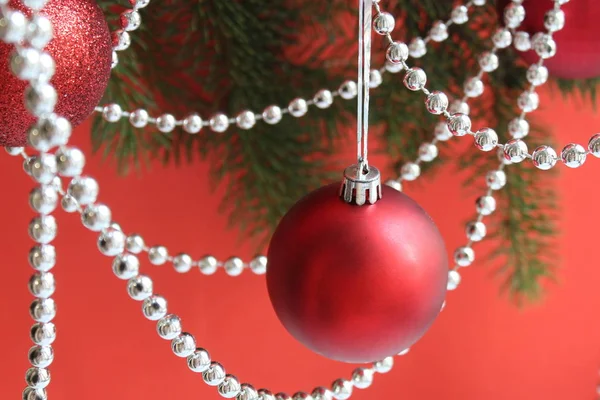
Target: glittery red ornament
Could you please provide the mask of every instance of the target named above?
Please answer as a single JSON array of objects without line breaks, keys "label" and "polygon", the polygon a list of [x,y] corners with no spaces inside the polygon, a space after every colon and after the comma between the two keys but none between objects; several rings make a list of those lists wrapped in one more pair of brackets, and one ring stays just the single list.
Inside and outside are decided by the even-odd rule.
[{"label": "glittery red ornament", "polygon": [[[100,100],[106,88],[110,74],[112,57],[111,35],[103,13],[94,0],[50,0],[41,12],[49,18],[53,26],[54,38],[45,48],[55,60],[56,72],[51,82],[58,92],[58,101],[55,111],[69,120],[75,126],[81,123],[93,110]],[[24,91],[27,83],[14,76],[9,68],[9,57],[15,47],[0,42],[0,146],[22,146],[26,144],[26,131],[35,120],[26,110],[24,104]],[[20,1],[10,0],[9,7],[29,13]]]},{"label": "glittery red ornament", "polygon": [[[600,0],[578,0],[569,2],[561,6],[565,16],[565,25],[563,29],[553,34],[554,39],[557,45],[557,51],[555,56],[544,61],[544,65],[548,68],[550,74],[556,77],[570,79],[583,79],[595,77],[600,77]],[[545,13],[553,8],[553,2],[546,0],[528,0],[522,4],[526,11],[526,16],[519,30],[523,30],[532,35],[538,32],[545,32],[544,19]],[[524,59],[530,63],[536,62],[539,58],[534,51],[528,51],[523,54]],[[500,16],[510,0],[499,0],[498,6]]]},{"label": "glittery red ornament", "polygon": [[281,221],[271,240],[268,256],[267,282],[269,294],[277,316],[291,334],[310,349],[332,359],[347,362],[370,362],[394,355],[409,347],[422,336],[438,315],[445,297],[448,274],[447,254],[441,235],[431,219],[419,205],[407,196],[391,188],[383,187],[383,198],[372,205],[357,206],[345,203],[338,195],[340,184],[332,184],[316,190],[299,201]]}]

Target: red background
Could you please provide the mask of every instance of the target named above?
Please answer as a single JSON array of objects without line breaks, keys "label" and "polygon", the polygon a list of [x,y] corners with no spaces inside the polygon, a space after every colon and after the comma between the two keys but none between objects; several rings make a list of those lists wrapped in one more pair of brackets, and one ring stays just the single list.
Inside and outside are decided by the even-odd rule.
[{"label": "red background", "polygon": [[[371,389],[355,393],[356,400],[381,398],[471,400],[494,399],[594,400],[600,364],[600,271],[596,230],[600,221],[598,210],[600,188],[597,183],[600,160],[590,157],[584,167],[574,171],[558,165],[561,175],[554,181],[562,206],[561,234],[557,241],[561,259],[556,283],[549,284],[545,301],[519,309],[498,293],[499,278],[494,275],[495,268],[481,259],[463,272],[463,285],[448,296],[448,306],[426,336],[387,375],[377,376]],[[57,279],[58,331],[50,389],[50,399],[218,399],[218,394],[187,369],[186,363],[172,355],[168,343],[158,338],[153,323],[143,318],[139,303],[128,298],[124,282],[113,277],[109,261],[95,249],[95,235],[83,229],[77,217],[59,211],[58,264],[53,271]],[[269,304],[264,278],[248,273],[233,279],[221,272],[205,278],[196,269],[181,277],[168,265],[157,267],[144,263],[142,271],[154,277],[156,290],[168,298],[170,310],[182,315],[185,329],[195,334],[198,344],[210,350],[212,356],[242,380],[277,391],[311,390],[317,385],[328,385],[336,377],[349,377],[352,366],[331,362],[307,351],[281,328]],[[149,244],[164,243],[174,252],[185,250],[197,257],[209,252],[221,258],[233,255],[252,257],[251,247],[237,244],[237,232],[226,229],[226,217],[215,212],[222,192],[207,193],[207,164],[163,168],[157,163],[149,173],[118,177],[112,166],[90,156],[86,171],[101,182],[101,201],[108,203],[126,232],[141,231]],[[2,355],[0,365],[0,398],[20,399],[30,342],[27,332],[31,324],[27,309],[32,298],[25,283],[32,272],[25,259],[30,246],[26,226],[33,213],[25,201],[33,183],[22,173],[19,159],[0,155],[0,169],[3,173],[0,243],[3,276],[0,280],[0,302]],[[406,192],[418,200],[437,222],[450,250],[464,242],[463,224],[473,215],[476,191],[462,189],[460,176],[450,162],[439,173],[407,186]],[[600,116],[579,100],[562,101],[556,91],[543,93],[539,118],[551,126],[561,146],[571,141],[583,143],[600,127]],[[89,124],[76,131],[74,142],[89,154]],[[455,147],[471,146],[470,138],[454,139]],[[352,152],[339,156],[351,160]]]}]

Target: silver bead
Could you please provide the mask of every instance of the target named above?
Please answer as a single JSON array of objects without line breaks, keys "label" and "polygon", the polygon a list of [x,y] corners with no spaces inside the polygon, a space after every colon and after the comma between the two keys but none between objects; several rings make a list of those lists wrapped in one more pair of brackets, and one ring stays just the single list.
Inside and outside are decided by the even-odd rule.
[{"label": "silver bead", "polygon": [[177,255],[173,258],[173,265],[175,270],[180,273],[185,273],[191,270],[193,263],[193,261],[191,257],[187,254],[182,253]]},{"label": "silver bead", "polygon": [[499,147],[497,151],[497,156],[499,163],[505,165],[509,165],[513,164],[510,160],[505,157],[504,153],[504,149],[503,147]]},{"label": "silver bead", "polygon": [[282,118],[282,111],[280,107],[276,105],[272,105],[267,107],[266,107],[262,114],[263,118],[264,121],[269,124],[272,125],[276,124],[280,122]]},{"label": "silver bead", "polygon": [[53,350],[51,346],[43,346],[38,345],[31,347],[28,353],[28,358],[32,366],[40,368],[45,368],[49,366],[53,362],[54,358],[54,354]]},{"label": "silver bead", "polygon": [[420,167],[417,163],[411,162],[406,162],[401,168],[400,174],[403,180],[412,181],[416,180],[420,175],[421,171]]},{"label": "silver bead", "polygon": [[476,209],[479,214],[486,216],[491,215],[496,209],[496,201],[494,197],[488,195],[479,197],[476,201]]},{"label": "silver bead", "polygon": [[404,85],[410,90],[415,91],[421,90],[426,86],[427,80],[427,76],[425,72],[421,68],[415,67],[407,70],[403,80]]},{"label": "silver bead", "polygon": [[121,106],[117,104],[113,103],[106,105],[103,108],[102,114],[104,119],[108,122],[115,122],[119,121],[123,114],[123,112]]},{"label": "silver bead", "polygon": [[30,315],[36,322],[47,323],[51,321],[55,318],[56,314],[56,304],[52,298],[40,299],[38,298],[33,301],[30,306]]},{"label": "silver bead", "polygon": [[47,244],[54,240],[57,234],[57,226],[56,219],[51,215],[40,215],[30,221],[29,226],[29,235],[32,239],[38,243]]},{"label": "silver bead", "polygon": [[436,21],[432,26],[429,32],[429,36],[433,41],[437,42],[441,42],[447,39],[448,37],[448,29],[446,24],[442,21]]},{"label": "silver bead", "polygon": [[239,113],[236,118],[236,124],[239,128],[247,130],[251,129],[256,123],[256,117],[255,115],[252,111],[246,110]]},{"label": "silver bead", "polygon": [[527,158],[528,152],[528,148],[525,142],[519,139],[510,139],[504,146],[504,154],[506,159],[507,159],[512,163],[518,163],[522,161]]},{"label": "silver bead", "polygon": [[147,111],[143,109],[137,109],[130,113],[129,117],[129,121],[131,125],[137,128],[142,128],[146,126],[148,124],[149,120],[149,115]]},{"label": "silver bead", "polygon": [[592,136],[588,143],[588,147],[590,154],[598,158],[600,158],[600,133],[593,136]]},{"label": "silver bead", "polygon": [[297,99],[292,100],[288,106],[288,110],[291,115],[295,117],[300,117],[304,116],[307,112],[308,111],[308,107],[307,103],[304,99],[300,98],[295,98]]},{"label": "silver bead", "polygon": [[315,106],[316,106],[321,109],[325,109],[330,107],[333,103],[333,97],[332,92],[326,89],[319,90],[313,99]]},{"label": "silver bead", "polygon": [[549,74],[547,67],[542,65],[534,64],[528,68],[526,75],[528,82],[534,86],[539,86],[544,84],[548,80]]},{"label": "silver bead", "polygon": [[528,32],[520,31],[515,33],[513,41],[514,45],[514,47],[518,50],[523,52],[531,49],[531,43],[530,36]]},{"label": "silver bead", "polygon": [[497,190],[502,189],[505,185],[507,181],[506,175],[504,171],[494,170],[488,172],[486,176],[486,183],[489,188],[493,190]]},{"label": "silver bead", "polygon": [[165,298],[159,295],[152,295],[144,300],[142,306],[142,310],[145,317],[150,320],[156,321],[164,317],[167,313],[167,302]]},{"label": "silver bead", "polygon": [[517,103],[519,108],[523,111],[527,113],[534,111],[538,108],[539,104],[539,96],[536,92],[524,91],[518,98]]},{"label": "silver bead", "polygon": [[207,370],[211,365],[211,359],[209,353],[205,349],[199,348],[194,351],[194,353],[188,356],[187,359],[188,368],[194,372],[201,373]]},{"label": "silver bead", "polygon": [[258,400],[276,400],[275,396],[269,390],[263,389],[259,389],[257,393],[258,393]]},{"label": "silver bead", "polygon": [[441,114],[446,111],[449,103],[448,96],[447,98],[446,94],[440,91],[432,91],[427,97],[425,104],[428,111],[433,114],[437,115]]},{"label": "silver bead", "polygon": [[57,169],[59,174],[66,177],[74,177],[81,174],[85,165],[85,156],[81,150],[71,147],[63,147],[56,152],[55,157],[56,155]]},{"label": "silver bead", "polygon": [[401,192],[402,190],[402,183],[396,180],[387,180],[385,183],[385,185],[393,189]]},{"label": "silver bead", "polygon": [[486,4],[486,0],[472,0],[472,3],[477,6],[482,6]]},{"label": "silver bead", "polygon": [[[32,167],[34,163],[38,161],[36,156],[30,156],[23,160],[23,169],[26,174],[30,176],[32,176]],[[50,182],[52,179],[51,177]]]},{"label": "silver bead", "polygon": [[69,194],[81,205],[86,205],[94,203],[97,199],[99,192],[99,186],[97,182],[94,178],[85,176],[80,176],[72,179],[68,187],[67,192]]},{"label": "silver bead", "polygon": [[33,275],[28,282],[28,286],[30,293],[34,296],[38,298],[48,298],[54,294],[56,288],[54,275],[50,272],[40,272]]},{"label": "silver bead", "polygon": [[48,0],[23,0],[23,4],[27,7],[37,11],[41,10],[46,4]]},{"label": "silver bead", "polygon": [[369,86],[371,89],[379,87],[383,81],[382,76],[380,71],[376,69],[372,69],[370,72],[370,79]]},{"label": "silver bead", "polygon": [[464,85],[464,89],[465,95],[472,98],[481,96],[484,91],[484,86],[483,82],[480,78],[476,77],[471,77],[466,81]]},{"label": "silver bead", "polygon": [[144,250],[145,244],[144,240],[140,235],[136,234],[132,234],[127,237],[126,244],[126,250],[132,253],[137,254],[141,253]]},{"label": "silver bead", "polygon": [[379,373],[385,373],[389,372],[392,368],[394,363],[393,357],[387,357],[382,360],[375,362],[373,365],[374,370]]},{"label": "silver bead", "polygon": [[384,66],[386,71],[391,73],[394,74],[395,74],[403,70],[404,69],[404,65],[402,64],[395,64],[386,60],[385,64]]},{"label": "silver bead", "polygon": [[548,170],[555,166],[558,160],[558,157],[556,152],[553,148],[543,145],[538,147],[533,151],[532,156],[533,165],[542,170]]},{"label": "silver bead", "polygon": [[129,0],[130,4],[132,5],[133,9],[137,10],[143,8],[145,8],[150,2],[150,0]]},{"label": "silver bead", "polygon": [[89,206],[84,209],[81,215],[81,219],[84,226],[90,230],[98,232],[104,229],[108,228],[111,222],[112,214],[110,210],[106,205],[100,204],[94,204]]},{"label": "silver bead", "polygon": [[118,56],[118,55],[116,51],[112,51],[111,65],[111,69],[113,69],[118,66],[118,61],[119,63]]},{"label": "silver bead", "polygon": [[70,122],[66,119],[55,114],[51,113],[40,118],[39,121],[28,130],[28,142],[36,149],[44,152],[56,146],[61,146],[66,145],[71,135],[72,129]]},{"label": "silver bead", "polygon": [[24,150],[24,147],[5,147],[6,153],[12,156],[17,156],[23,154]]},{"label": "silver bead", "polygon": [[112,265],[113,272],[117,278],[125,280],[131,279],[137,276],[139,272],[140,265],[139,260],[135,255],[129,254],[121,254],[114,258]]},{"label": "silver bead", "polygon": [[312,399],[315,400],[332,400],[334,399],[332,391],[324,387],[316,387],[311,393]]},{"label": "silver bead", "polygon": [[113,49],[118,51],[122,51],[128,49],[131,44],[131,39],[130,35],[127,31],[123,30],[117,30],[112,32],[112,39]]},{"label": "silver bead", "polygon": [[504,10],[504,21],[506,26],[513,29],[518,27],[522,23],[525,18],[525,10],[523,6],[519,4],[511,3],[506,6]]},{"label": "silver bead", "polygon": [[33,367],[35,368],[30,368],[26,371],[25,380],[28,386],[34,389],[42,389],[48,386],[50,382],[51,378],[50,373],[47,369],[41,368],[37,368]]},{"label": "silver bead", "polygon": [[10,60],[10,68],[14,75],[18,77],[19,79],[28,81],[37,78],[39,71],[40,52],[38,50],[31,48],[23,48],[12,53]]},{"label": "silver bead", "polygon": [[312,399],[311,395],[305,392],[297,392],[292,396],[292,400],[312,400]]},{"label": "silver bead", "polygon": [[482,70],[486,72],[490,72],[494,71],[498,68],[499,64],[499,60],[497,55],[492,52],[485,52],[480,55],[478,61],[480,66]]},{"label": "silver bead", "polygon": [[206,275],[211,275],[215,273],[217,271],[218,267],[218,262],[216,258],[212,256],[208,255],[198,261],[198,265],[201,272]]},{"label": "silver bead", "polygon": [[196,341],[193,335],[183,332],[178,336],[173,339],[171,343],[171,348],[174,354],[179,357],[186,358],[194,353],[196,346]]},{"label": "silver bead", "polygon": [[211,117],[209,121],[209,125],[212,131],[219,133],[225,132],[228,129],[229,125],[229,120],[227,116],[222,113],[218,113]]},{"label": "silver bead", "polygon": [[222,382],[218,386],[218,391],[221,396],[225,398],[235,398],[239,394],[241,389],[241,385],[238,379],[233,375],[227,374]]},{"label": "silver bead", "polygon": [[[97,241],[97,245],[99,250],[103,255],[110,256],[115,256],[123,252],[125,248],[126,237],[124,233],[118,230],[108,229],[110,230],[103,231],[99,236]],[[129,255],[130,256],[135,258],[135,256]]]},{"label": "silver bead", "polygon": [[230,276],[238,276],[242,273],[244,268],[244,264],[242,260],[237,257],[233,257],[225,261],[224,265],[223,265],[226,273]]},{"label": "silver bead", "polygon": [[52,212],[56,209],[58,202],[58,193],[54,187],[50,186],[43,185],[35,188],[30,192],[29,199],[29,203],[32,209],[37,212],[41,214],[48,214]]},{"label": "silver bead", "polygon": [[177,315],[169,314],[162,318],[157,322],[157,332],[161,338],[168,340],[174,339],[180,335],[182,331],[181,319]]},{"label": "silver bead", "polygon": [[292,400],[292,397],[286,393],[282,392],[275,394],[275,399],[278,400]]},{"label": "silver bead", "polygon": [[365,389],[371,386],[373,381],[374,373],[372,369],[368,368],[356,368],[352,374],[352,379],[354,386],[360,389]]},{"label": "silver bead", "polygon": [[473,262],[475,258],[475,253],[471,247],[458,247],[454,253],[454,260],[457,265],[461,267],[465,267],[470,266]]},{"label": "silver bead", "polygon": [[502,49],[506,48],[511,45],[512,39],[512,35],[510,31],[508,29],[504,28],[500,28],[493,34],[492,39],[495,47]]},{"label": "silver bead", "polygon": [[30,172],[32,177],[38,182],[42,184],[50,184],[56,176],[57,172],[57,166],[55,157],[51,154],[40,154],[40,155],[32,157],[29,163]]},{"label": "silver bead", "polygon": [[133,10],[129,10],[121,13],[121,25],[124,30],[129,31],[133,31],[139,28],[141,24],[141,16],[137,11]]},{"label": "silver bead", "polygon": [[557,48],[556,42],[554,40],[551,35],[546,34],[540,32],[535,34],[532,39],[532,47],[540,58],[547,59],[552,57],[556,54]]},{"label": "silver bead", "polygon": [[246,383],[242,383],[240,392],[237,397],[237,400],[259,400],[259,395],[255,388],[251,385]]},{"label": "silver bead", "polygon": [[436,126],[434,131],[434,135],[437,140],[442,141],[446,141],[452,138],[452,134],[450,131],[446,122],[439,122]]},{"label": "silver bead", "polygon": [[435,159],[438,155],[438,149],[435,144],[425,142],[421,144],[418,150],[419,159],[425,162],[429,162]]},{"label": "silver bead", "polygon": [[386,51],[386,56],[387,60],[391,62],[396,64],[401,63],[407,60],[409,55],[409,51],[408,47],[405,43],[401,42],[392,42],[388,47]]},{"label": "silver bead", "polygon": [[33,247],[29,252],[28,260],[31,267],[38,271],[45,272],[51,270],[54,266],[56,262],[56,251],[54,246],[47,244],[41,244]]},{"label": "silver bead", "polygon": [[351,80],[347,80],[340,86],[339,91],[340,97],[341,97],[346,100],[354,99],[357,95],[357,83]]},{"label": "silver bead", "polygon": [[508,125],[508,129],[509,133],[513,138],[518,139],[524,138],[528,135],[530,127],[528,121],[519,117],[518,117],[511,120]]},{"label": "silver bead", "polygon": [[459,25],[467,22],[469,18],[468,13],[468,8],[464,5],[458,5],[452,10],[451,15],[451,21],[454,23]]},{"label": "silver bead", "polygon": [[352,394],[353,387],[352,382],[344,379],[338,379],[332,383],[332,390],[334,398],[338,400],[346,400],[350,398]]},{"label": "silver bead", "polygon": [[22,395],[22,400],[48,400],[47,393],[45,389],[36,389],[29,387],[27,387],[23,390]]},{"label": "silver bead", "polygon": [[466,224],[466,233],[467,239],[472,240],[470,241],[476,242],[481,241],[486,235],[487,231],[486,226],[483,222],[479,221],[474,221]]},{"label": "silver bead", "polygon": [[156,265],[162,265],[166,263],[168,259],[169,255],[168,254],[168,250],[163,246],[154,246],[149,249],[148,253],[148,257],[151,264]]},{"label": "silver bead", "polygon": [[373,24],[373,29],[380,35],[385,35],[390,33],[394,30],[395,26],[395,18],[391,14],[386,12],[382,12],[374,19]]},{"label": "silver bead", "polygon": [[30,330],[30,337],[33,342],[38,345],[45,346],[52,344],[56,338],[56,328],[54,324],[50,322],[46,323],[37,323],[32,326]]},{"label": "silver bead", "polygon": [[267,270],[267,257],[260,255],[259,255],[250,261],[249,266],[249,267],[255,274],[260,275],[265,274]]},{"label": "silver bead", "polygon": [[157,128],[160,132],[167,133],[172,132],[176,125],[176,120],[174,116],[170,114],[163,114],[156,119],[156,124]]},{"label": "silver bead", "polygon": [[550,32],[555,32],[563,29],[565,24],[565,16],[564,11],[558,9],[549,10],[545,15],[544,20],[544,25],[546,29]]},{"label": "silver bead", "polygon": [[448,120],[447,126],[448,130],[453,134],[451,135],[460,136],[464,136],[468,134],[471,130],[472,124],[470,117],[468,115],[461,113],[453,113]]},{"label": "silver bead", "polygon": [[584,164],[587,156],[585,148],[581,145],[572,143],[565,146],[561,152],[561,158],[567,167],[573,168],[577,168]]},{"label": "silver bead", "polygon": [[421,38],[419,37],[415,37],[410,43],[408,47],[409,49],[409,55],[414,58],[419,58],[424,56],[427,52],[427,45],[425,41]]},{"label": "silver bead", "polygon": [[226,375],[224,367],[220,363],[212,361],[210,365],[202,374],[203,379],[206,384],[210,386],[218,386],[224,380]]},{"label": "silver bead", "polygon": [[9,43],[19,43],[24,39],[26,34],[28,25],[27,23],[27,19],[23,13],[19,11],[9,11],[0,15],[0,40]]},{"label": "silver bead", "polygon": [[461,281],[461,277],[459,272],[454,270],[452,270],[448,272],[447,290],[452,291],[456,289],[459,285]]},{"label": "silver bead", "polygon": [[142,275],[129,279],[127,286],[127,290],[130,297],[135,300],[140,301],[144,300],[152,296],[153,290],[153,283],[150,277]]},{"label": "silver bead", "polygon": [[195,134],[199,133],[203,126],[203,122],[201,117],[197,114],[190,114],[183,120],[182,125],[184,131],[190,134]]},{"label": "silver bead", "polygon": [[490,151],[496,148],[498,144],[498,135],[493,129],[489,128],[483,128],[475,133],[474,140],[477,148],[483,151]]}]

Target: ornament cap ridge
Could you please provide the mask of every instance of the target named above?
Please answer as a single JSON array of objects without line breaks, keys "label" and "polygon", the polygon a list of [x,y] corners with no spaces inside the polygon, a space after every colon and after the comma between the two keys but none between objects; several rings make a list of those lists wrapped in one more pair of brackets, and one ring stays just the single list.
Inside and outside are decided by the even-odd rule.
[{"label": "ornament cap ridge", "polygon": [[345,202],[361,206],[367,203],[374,204],[382,197],[382,193],[380,173],[378,169],[370,165],[367,170],[361,166],[355,164],[345,168],[343,181],[340,190],[340,196]]}]

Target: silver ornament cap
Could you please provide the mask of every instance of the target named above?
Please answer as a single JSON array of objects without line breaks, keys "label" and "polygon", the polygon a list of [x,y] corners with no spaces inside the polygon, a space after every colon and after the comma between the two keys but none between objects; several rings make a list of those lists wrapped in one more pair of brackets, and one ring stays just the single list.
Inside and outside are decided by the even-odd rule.
[{"label": "silver ornament cap", "polygon": [[340,195],[345,202],[361,206],[367,203],[371,204],[375,204],[378,200],[382,198],[381,177],[379,170],[373,166],[365,167],[355,164],[346,168],[344,172],[344,177],[340,191]]}]

